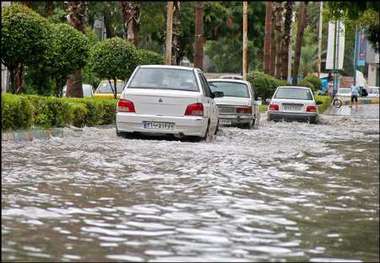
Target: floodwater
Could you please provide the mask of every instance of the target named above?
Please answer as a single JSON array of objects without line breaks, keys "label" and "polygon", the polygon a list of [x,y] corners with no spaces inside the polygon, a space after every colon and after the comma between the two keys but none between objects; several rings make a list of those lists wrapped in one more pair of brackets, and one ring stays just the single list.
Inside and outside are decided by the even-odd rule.
[{"label": "floodwater", "polygon": [[53,261],[323,261],[355,262],[379,261],[379,121],[325,116],[321,124],[262,122],[260,129],[244,130],[236,128],[222,128],[215,141],[208,143],[181,142],[174,140],[157,140],[127,139],[116,137],[114,129],[85,128],[80,132],[68,129],[69,135],[45,140],[2,142],[2,260]]}]

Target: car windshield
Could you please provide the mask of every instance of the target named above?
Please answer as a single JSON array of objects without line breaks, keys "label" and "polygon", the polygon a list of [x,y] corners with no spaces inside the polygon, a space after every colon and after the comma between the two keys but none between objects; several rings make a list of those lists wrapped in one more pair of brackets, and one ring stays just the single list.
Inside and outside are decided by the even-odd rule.
[{"label": "car windshield", "polygon": [[210,88],[212,92],[214,92],[218,91],[223,92],[225,97],[238,97],[249,98],[249,93],[247,85],[242,83],[228,82],[210,82]]},{"label": "car windshield", "polygon": [[351,91],[351,89],[347,89],[349,88],[345,89],[340,89],[339,88],[338,93],[343,94],[349,94]]},{"label": "car windshield", "polygon": [[274,98],[279,99],[289,99],[308,100],[313,100],[313,98],[311,93],[309,90],[300,88],[279,88],[276,93]]},{"label": "car windshield", "polygon": [[133,78],[128,88],[154,89],[168,89],[190,91],[199,91],[195,78],[193,71],[189,70],[178,69],[158,68],[140,68],[136,73]]},{"label": "car windshield", "polygon": [[[108,81],[102,81],[99,85],[96,91],[96,93],[113,93],[113,92],[110,85]],[[117,93],[121,93],[123,91],[124,87],[124,82],[122,81],[117,81],[117,86],[116,84],[117,89]],[[115,82],[111,81],[112,85],[112,89]]]}]

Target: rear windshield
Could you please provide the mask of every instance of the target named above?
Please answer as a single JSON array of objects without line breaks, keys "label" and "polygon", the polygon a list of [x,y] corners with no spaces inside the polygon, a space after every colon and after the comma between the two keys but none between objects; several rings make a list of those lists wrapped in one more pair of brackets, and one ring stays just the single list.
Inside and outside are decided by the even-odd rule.
[{"label": "rear windshield", "polygon": [[349,88],[345,89],[340,89],[339,88],[338,93],[344,94],[347,94],[351,92],[351,89],[347,89]]},{"label": "rear windshield", "polygon": [[136,73],[133,78],[128,88],[154,89],[169,89],[174,90],[195,91],[199,91],[193,71],[180,69],[154,68],[140,68]]},{"label": "rear windshield", "polygon": [[[113,93],[113,92],[110,85],[108,81],[107,82],[103,82],[103,80],[99,85],[96,91],[96,93]],[[124,82],[120,81],[117,81],[116,84],[117,89],[117,93],[121,93],[123,91],[124,87]],[[111,79],[112,87],[112,88],[114,87],[114,83]]]},{"label": "rear windshield", "polygon": [[290,99],[309,100],[314,100],[310,91],[306,89],[294,88],[281,88],[277,90],[277,91],[274,98],[279,99]]},{"label": "rear windshield", "polygon": [[227,82],[208,82],[211,84],[210,87],[211,91],[214,92],[219,91],[223,92],[225,97],[238,97],[249,98],[249,93],[247,85],[241,83]]}]

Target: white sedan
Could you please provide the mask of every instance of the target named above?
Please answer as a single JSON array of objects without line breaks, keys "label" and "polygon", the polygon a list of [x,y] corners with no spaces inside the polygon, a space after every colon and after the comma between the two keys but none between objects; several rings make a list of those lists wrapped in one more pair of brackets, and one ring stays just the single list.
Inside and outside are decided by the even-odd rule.
[{"label": "white sedan", "polygon": [[232,79],[210,79],[209,82],[211,89],[214,92],[218,91],[223,92],[224,97],[215,99],[217,105],[219,109],[219,121],[220,125],[235,125],[241,128],[246,128],[251,129],[254,125],[257,126],[260,118],[259,115],[259,108],[255,100],[254,92],[249,82],[248,81]]},{"label": "white sedan", "polygon": [[268,107],[267,116],[268,121],[275,120],[301,120],[308,121],[311,123],[316,123],[318,120],[318,108],[316,103],[312,92],[309,88],[305,87],[291,86],[279,86],[276,90],[272,98]]},{"label": "white sedan", "polygon": [[216,134],[218,125],[218,109],[214,100],[214,96],[223,96],[223,93],[212,93],[201,69],[178,66],[156,65],[145,65],[137,67],[131,76],[123,91],[117,104],[116,125],[116,133],[120,136],[130,133],[163,134],[171,134],[177,137],[194,136],[200,139],[204,139],[211,138],[213,134]]}]

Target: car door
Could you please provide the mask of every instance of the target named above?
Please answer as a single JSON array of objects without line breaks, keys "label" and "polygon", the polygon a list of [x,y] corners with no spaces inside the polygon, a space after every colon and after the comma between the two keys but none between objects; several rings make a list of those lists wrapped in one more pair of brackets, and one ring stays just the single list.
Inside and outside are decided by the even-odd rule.
[{"label": "car door", "polygon": [[212,96],[212,93],[210,88],[206,79],[201,71],[198,71],[197,73],[199,80],[200,80],[203,93],[203,102],[206,109],[207,115],[206,115],[210,120],[210,122],[211,126],[216,127],[217,123],[217,108],[216,104],[214,100],[211,96]]}]

